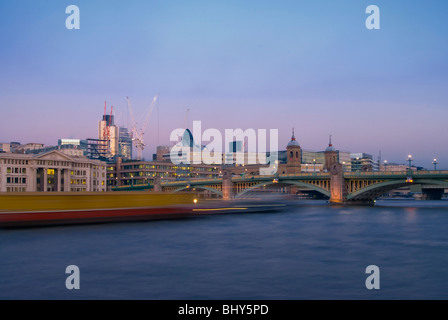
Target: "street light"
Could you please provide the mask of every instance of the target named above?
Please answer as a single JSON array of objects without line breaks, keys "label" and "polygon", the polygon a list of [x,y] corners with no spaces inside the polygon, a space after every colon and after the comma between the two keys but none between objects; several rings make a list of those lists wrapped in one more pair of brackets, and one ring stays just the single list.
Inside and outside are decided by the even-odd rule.
[{"label": "street light", "polygon": [[384,162],[385,173],[387,170],[388,161],[386,159]]},{"label": "street light", "polygon": [[313,173],[314,172],[315,174],[316,170],[316,159],[313,159],[314,169]]},{"label": "street light", "polygon": [[409,170],[412,170],[412,161],[415,159],[412,159],[412,155],[409,155],[408,158],[407,162],[408,160],[409,163]]},{"label": "street light", "polygon": [[434,167],[434,170],[437,171],[437,165],[439,164],[437,160],[438,159],[434,159],[433,163]]}]

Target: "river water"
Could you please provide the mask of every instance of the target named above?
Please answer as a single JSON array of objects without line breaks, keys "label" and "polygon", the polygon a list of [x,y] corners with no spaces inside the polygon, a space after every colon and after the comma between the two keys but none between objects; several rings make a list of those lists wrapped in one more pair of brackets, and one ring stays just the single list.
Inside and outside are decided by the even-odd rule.
[{"label": "river water", "polygon": [[[311,201],[299,202],[281,213],[213,215],[179,220],[8,230],[0,230],[0,299],[263,299],[448,299],[448,201],[391,201],[378,201],[376,207],[330,207],[321,202]],[[64,272],[70,264],[80,268],[80,290],[66,290],[65,282],[69,275]],[[365,283],[368,276],[365,268],[370,265],[377,265],[380,271],[380,290],[368,290]]]}]

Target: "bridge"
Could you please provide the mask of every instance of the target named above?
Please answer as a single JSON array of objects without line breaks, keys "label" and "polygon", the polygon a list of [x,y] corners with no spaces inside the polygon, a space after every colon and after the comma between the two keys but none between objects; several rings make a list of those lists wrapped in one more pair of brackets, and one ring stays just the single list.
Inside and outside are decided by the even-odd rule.
[{"label": "bridge", "polygon": [[223,177],[218,179],[192,179],[188,181],[155,182],[153,186],[133,186],[133,189],[146,189],[153,187],[157,191],[167,192],[198,191],[204,191],[226,199],[244,198],[250,191],[276,189],[285,189],[292,186],[298,189],[311,191],[329,199],[331,203],[338,204],[372,203],[380,196],[390,191],[404,187],[421,186],[425,190],[432,190],[442,195],[445,188],[448,188],[448,171],[421,171],[413,172],[409,171],[401,172],[343,172],[341,164],[334,164],[329,172],[323,173],[280,174],[268,176],[264,175],[252,176],[233,176],[228,172],[224,171]]}]

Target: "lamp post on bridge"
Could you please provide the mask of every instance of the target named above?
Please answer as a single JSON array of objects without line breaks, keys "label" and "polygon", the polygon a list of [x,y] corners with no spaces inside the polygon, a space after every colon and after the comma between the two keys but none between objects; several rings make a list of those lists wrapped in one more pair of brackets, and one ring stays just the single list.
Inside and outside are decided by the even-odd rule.
[{"label": "lamp post on bridge", "polygon": [[439,164],[437,159],[435,158],[433,162],[435,172],[436,170],[437,172],[437,165]]},{"label": "lamp post on bridge", "polygon": [[409,164],[409,168],[407,182],[409,183],[413,183],[413,179],[412,175],[413,177],[412,168],[412,164],[413,158],[412,160],[412,155],[409,155],[408,158]]},{"label": "lamp post on bridge", "polygon": [[385,170],[383,171],[387,172],[387,168],[388,162],[386,159],[384,162],[384,166]]},{"label": "lamp post on bridge", "polygon": [[412,159],[412,155],[410,155],[409,154],[407,162],[408,160],[409,163],[409,170],[412,171],[412,161],[414,161],[414,159]]}]

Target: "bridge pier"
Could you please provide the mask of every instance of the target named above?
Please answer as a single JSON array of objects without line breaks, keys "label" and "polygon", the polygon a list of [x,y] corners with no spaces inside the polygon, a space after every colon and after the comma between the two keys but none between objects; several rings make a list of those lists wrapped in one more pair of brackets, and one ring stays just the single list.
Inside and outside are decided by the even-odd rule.
[{"label": "bridge pier", "polygon": [[161,180],[160,177],[156,177],[154,180],[154,192],[162,192]]},{"label": "bridge pier", "polygon": [[343,171],[343,165],[338,163],[333,163],[330,168],[331,177],[330,182],[330,195],[331,193],[330,202],[332,204],[342,204],[346,203],[346,192],[345,181]]},{"label": "bridge pier", "polygon": [[230,200],[234,198],[234,190],[233,183],[231,180],[232,175],[230,171],[224,170],[223,169],[222,188],[223,200]]}]

